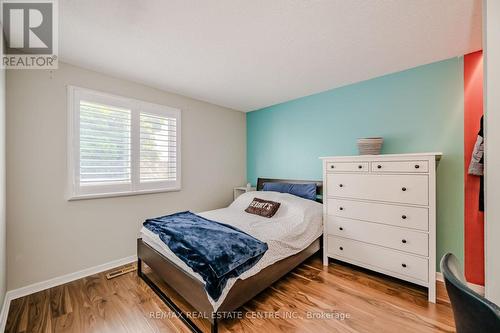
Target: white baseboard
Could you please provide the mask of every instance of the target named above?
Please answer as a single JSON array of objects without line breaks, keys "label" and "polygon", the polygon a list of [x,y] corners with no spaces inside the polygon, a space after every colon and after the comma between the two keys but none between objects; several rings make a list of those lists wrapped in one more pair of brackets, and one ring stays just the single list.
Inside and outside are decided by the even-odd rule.
[{"label": "white baseboard", "polygon": [[122,265],[128,264],[137,260],[137,256],[136,255],[112,261],[107,263],[92,267],[76,272],[57,277],[44,281],[36,283],[23,287],[6,292],[10,297],[11,300],[26,296],[40,291],[64,284],[81,278],[105,271],[111,269],[115,268]]},{"label": "white baseboard", "polygon": [[107,263],[92,267],[79,271],[32,284],[24,287],[8,291],[5,296],[4,302],[0,314],[0,332],[4,332],[8,313],[11,301],[16,299],[22,297],[44,290],[64,284],[69,282],[115,268],[127,264],[137,261],[137,256],[133,255],[128,257],[112,261]]},{"label": "white baseboard", "polygon": [[10,301],[11,301],[8,297],[8,293],[6,293],[2,307],[0,313],[0,332],[4,332],[5,331],[5,327],[7,322],[7,318],[10,306]]},{"label": "white baseboard", "polygon": [[[468,287],[475,291],[476,292],[482,295],[484,295],[484,286],[475,284],[468,282],[467,283]],[[441,272],[436,272],[436,280],[442,282],[444,282],[444,280],[443,276]]]}]

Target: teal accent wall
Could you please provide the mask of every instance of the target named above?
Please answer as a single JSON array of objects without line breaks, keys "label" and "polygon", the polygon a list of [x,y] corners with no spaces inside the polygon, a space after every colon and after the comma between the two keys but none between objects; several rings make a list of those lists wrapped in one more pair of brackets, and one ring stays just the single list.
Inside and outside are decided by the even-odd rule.
[{"label": "teal accent wall", "polygon": [[463,130],[464,116],[463,58],[450,59],[327,91],[247,113],[247,179],[255,185],[257,177],[304,179],[318,180],[322,178],[322,166],[318,157],[336,155],[357,155],[356,139],[360,137],[382,136],[385,140],[382,153],[443,152],[443,157],[438,167],[437,176],[438,193],[437,198],[437,243],[438,261],[445,252],[454,252],[463,264],[464,242],[464,146]]}]

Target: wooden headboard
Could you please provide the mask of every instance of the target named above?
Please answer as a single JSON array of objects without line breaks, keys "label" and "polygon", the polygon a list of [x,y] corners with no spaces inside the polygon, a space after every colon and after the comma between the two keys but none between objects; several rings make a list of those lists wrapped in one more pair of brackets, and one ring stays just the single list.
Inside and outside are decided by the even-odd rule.
[{"label": "wooden headboard", "polygon": [[257,191],[261,191],[263,189],[264,183],[280,183],[303,184],[316,184],[316,201],[322,203],[323,201],[323,182],[321,181],[301,180],[279,179],[262,178],[258,178],[257,181]]}]

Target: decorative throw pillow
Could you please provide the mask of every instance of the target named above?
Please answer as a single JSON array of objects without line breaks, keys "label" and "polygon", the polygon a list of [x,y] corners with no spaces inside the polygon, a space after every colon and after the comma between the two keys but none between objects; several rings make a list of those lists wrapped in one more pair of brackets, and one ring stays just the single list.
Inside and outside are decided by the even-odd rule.
[{"label": "decorative throw pillow", "polygon": [[245,211],[246,212],[252,214],[258,215],[263,217],[270,218],[275,215],[279,208],[280,207],[280,203],[272,201],[260,199],[258,198],[254,198],[253,200]]}]

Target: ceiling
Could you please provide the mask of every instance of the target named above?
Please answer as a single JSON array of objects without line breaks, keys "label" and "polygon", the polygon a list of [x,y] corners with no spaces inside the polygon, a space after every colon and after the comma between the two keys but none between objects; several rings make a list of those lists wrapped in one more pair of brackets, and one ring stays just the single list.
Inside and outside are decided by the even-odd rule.
[{"label": "ceiling", "polygon": [[242,111],[249,111],[367,79],[464,54],[481,49],[481,0],[219,0],[84,0],[60,0],[60,57],[61,61]]}]

